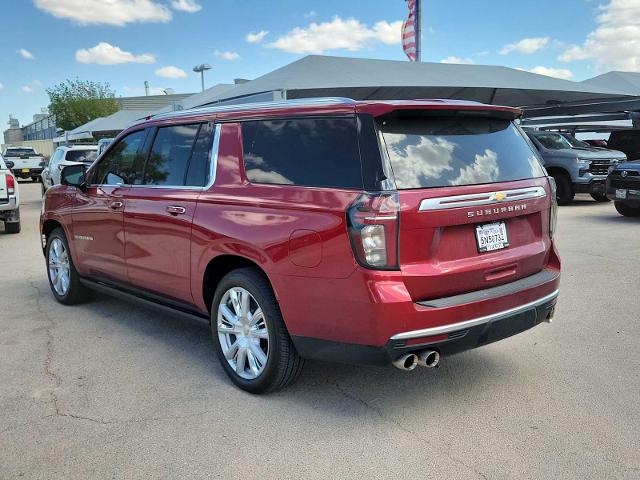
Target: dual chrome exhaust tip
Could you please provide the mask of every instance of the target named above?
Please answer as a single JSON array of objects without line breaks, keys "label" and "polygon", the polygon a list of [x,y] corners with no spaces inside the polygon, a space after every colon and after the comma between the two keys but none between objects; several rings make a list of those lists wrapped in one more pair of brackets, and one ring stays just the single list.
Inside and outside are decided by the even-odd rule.
[{"label": "dual chrome exhaust tip", "polygon": [[417,353],[408,353],[401,356],[392,362],[393,366],[399,369],[407,371],[413,370],[418,366],[429,368],[434,368],[439,365],[440,355],[438,351],[432,350],[425,350]]}]

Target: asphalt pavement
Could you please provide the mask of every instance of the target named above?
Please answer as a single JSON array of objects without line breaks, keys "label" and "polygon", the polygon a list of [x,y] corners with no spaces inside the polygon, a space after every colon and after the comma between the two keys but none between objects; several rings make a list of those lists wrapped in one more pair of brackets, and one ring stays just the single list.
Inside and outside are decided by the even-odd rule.
[{"label": "asphalt pavement", "polygon": [[101,295],[81,306],[67,307],[57,304],[50,293],[39,239],[40,185],[21,182],[23,232],[7,236],[0,223],[0,479],[25,478],[52,479],[220,478],[263,479],[431,478],[454,479],[639,479],[640,471],[640,219],[621,218],[610,204],[597,204],[586,196],[559,211],[558,243],[563,262],[561,293],[554,322],[480,349],[443,359],[441,368],[412,371],[309,362],[295,386],[269,396],[253,396],[234,388],[215,359],[208,327]]}]

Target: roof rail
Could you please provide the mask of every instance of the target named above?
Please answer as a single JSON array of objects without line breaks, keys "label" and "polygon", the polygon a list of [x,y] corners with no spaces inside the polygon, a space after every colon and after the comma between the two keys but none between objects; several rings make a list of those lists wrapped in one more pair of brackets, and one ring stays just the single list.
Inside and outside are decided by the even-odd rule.
[{"label": "roof rail", "polygon": [[154,119],[158,119],[179,118],[185,116],[191,116],[201,114],[206,114],[239,110],[247,111],[248,110],[261,110],[265,109],[299,107],[322,105],[355,104],[355,100],[349,98],[337,97],[321,97],[317,98],[310,98],[264,102],[230,104],[219,106],[209,106],[177,111],[160,113],[146,118],[145,120]]}]

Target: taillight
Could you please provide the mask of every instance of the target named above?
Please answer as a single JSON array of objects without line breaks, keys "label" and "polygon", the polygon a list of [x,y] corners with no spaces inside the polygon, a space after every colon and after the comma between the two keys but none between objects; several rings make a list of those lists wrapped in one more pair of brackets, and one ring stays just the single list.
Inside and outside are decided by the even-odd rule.
[{"label": "taillight", "polygon": [[555,180],[553,177],[548,177],[549,182],[550,186],[551,196],[551,204],[549,218],[549,233],[551,238],[553,238],[556,229],[557,223],[557,213],[558,209],[557,198],[557,188]]},{"label": "taillight", "polygon": [[354,254],[359,264],[367,268],[389,270],[398,268],[399,216],[399,200],[397,192],[381,192],[379,193],[363,193],[355,200],[347,210],[348,230]]},{"label": "taillight", "polygon": [[7,191],[8,195],[14,195],[15,193],[15,180],[13,176],[9,174],[5,174],[6,178],[6,183]]}]

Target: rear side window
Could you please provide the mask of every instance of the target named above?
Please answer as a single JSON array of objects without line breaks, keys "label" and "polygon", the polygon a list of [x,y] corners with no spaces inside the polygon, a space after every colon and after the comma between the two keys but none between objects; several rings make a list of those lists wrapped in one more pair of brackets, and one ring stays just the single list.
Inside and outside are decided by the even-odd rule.
[{"label": "rear side window", "polygon": [[242,130],[245,168],[247,177],[252,183],[258,183],[343,188],[362,188],[363,184],[357,139],[356,118],[309,118],[304,119],[251,121],[242,123]]},{"label": "rear side window", "polygon": [[545,176],[544,171],[535,153],[518,129],[508,120],[468,117],[464,118],[454,117],[401,117],[380,121],[380,127],[398,189],[407,189],[480,184],[511,181]]},{"label": "rear side window", "polygon": [[146,130],[139,130],[128,135],[121,140],[108,151],[97,166],[94,181],[95,184],[103,185],[134,184],[139,183],[139,177],[141,173],[140,162],[136,162],[137,157],[146,137]]},{"label": "rear side window", "polygon": [[143,185],[171,186],[183,186],[189,162],[201,124],[191,124],[187,125],[178,125],[158,128],[145,169]]},{"label": "rear side window", "polygon": [[214,123],[208,123],[201,126],[196,142],[193,149],[193,153],[190,160],[185,181],[185,185],[190,186],[203,187],[207,185],[210,179],[210,158],[212,150]]},{"label": "rear side window", "polygon": [[66,152],[65,161],[77,162],[81,162],[87,164],[91,164],[97,157],[97,150],[70,150]]}]

